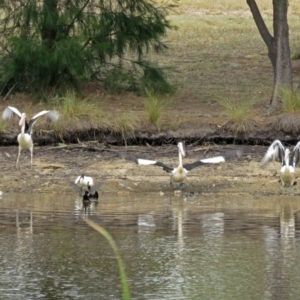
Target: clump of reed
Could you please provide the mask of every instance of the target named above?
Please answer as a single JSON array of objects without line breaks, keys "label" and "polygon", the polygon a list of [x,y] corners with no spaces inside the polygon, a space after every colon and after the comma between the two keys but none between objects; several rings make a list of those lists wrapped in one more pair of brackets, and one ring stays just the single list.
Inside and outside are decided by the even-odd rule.
[{"label": "clump of reed", "polygon": [[115,242],[109,233],[101,226],[94,222],[90,219],[85,217],[84,221],[91,227],[104,236],[104,238],[108,241],[110,245],[113,250],[116,257],[119,269],[120,279],[121,277],[122,291],[123,299],[126,300],[130,300],[131,298],[128,283],[126,274],[120,254]]}]

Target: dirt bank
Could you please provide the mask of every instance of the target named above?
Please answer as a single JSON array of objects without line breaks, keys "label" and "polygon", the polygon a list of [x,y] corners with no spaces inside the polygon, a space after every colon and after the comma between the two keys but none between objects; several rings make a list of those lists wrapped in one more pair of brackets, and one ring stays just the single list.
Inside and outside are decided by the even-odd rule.
[{"label": "dirt bank", "polygon": [[[169,175],[159,168],[152,166],[137,166],[132,161],[128,161],[121,158],[124,153],[132,157],[139,157],[160,160],[171,165],[177,165],[177,147],[173,145],[166,145],[157,147],[143,146],[115,147],[91,142],[83,144],[78,144],[62,147],[34,147],[34,169],[30,170],[30,156],[28,151],[24,151],[21,156],[19,170],[14,169],[17,155],[17,146],[0,147],[1,175],[0,189],[5,193],[13,192],[40,193],[77,193],[70,187],[69,182],[74,181],[77,175],[83,174],[92,175],[97,183],[103,177],[108,177],[101,188],[100,193],[110,192],[120,194],[118,195],[145,192],[161,193],[173,195],[176,188],[169,187]],[[233,193],[257,194],[258,198],[265,194],[281,194],[278,172],[281,164],[275,162],[262,169],[260,165],[261,158],[267,146],[219,145],[207,144],[199,146],[187,145],[188,156],[183,161],[192,162],[202,158],[214,156],[236,149],[243,149],[243,154],[241,158],[223,164],[200,167],[191,171],[183,195],[188,196],[200,194],[206,195],[212,193],[223,193],[227,195]],[[298,194],[297,185],[294,189],[294,194]]]}]

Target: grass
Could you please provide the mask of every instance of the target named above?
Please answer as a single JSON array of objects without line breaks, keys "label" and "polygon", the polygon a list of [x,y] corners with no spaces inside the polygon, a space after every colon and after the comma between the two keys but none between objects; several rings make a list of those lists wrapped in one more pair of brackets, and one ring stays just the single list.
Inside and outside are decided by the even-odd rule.
[{"label": "grass", "polygon": [[229,121],[225,127],[231,131],[238,134],[241,133],[246,133],[252,130],[257,126],[257,122],[254,119],[255,114],[253,108],[253,101],[245,100],[234,101],[230,100],[224,100],[219,103],[224,107],[226,115]]},{"label": "grass", "polygon": [[64,97],[60,97],[51,101],[56,107],[60,114],[60,118],[56,124],[55,122],[55,128],[58,133],[63,133],[68,130],[72,127],[79,131],[86,130],[92,127],[97,128],[104,126],[105,122],[104,113],[98,101],[91,99],[86,98],[84,99],[80,99],[76,96],[75,92],[69,91]]},{"label": "grass", "polygon": [[117,260],[121,279],[122,289],[123,299],[126,300],[130,300],[131,298],[128,283],[126,274],[120,254],[115,242],[109,233],[102,227],[88,218],[84,219],[83,219],[86,223],[98,232],[103,235],[110,245],[113,250]]},{"label": "grass", "polygon": [[178,119],[174,119],[171,123],[170,126],[173,131],[177,131],[182,123],[182,120],[180,118],[176,118]]},{"label": "grass", "polygon": [[300,122],[299,115],[295,114],[288,113],[284,113],[280,115],[272,122],[272,128],[277,132],[281,131],[282,132],[288,133],[299,132],[300,128]]},{"label": "grass", "polygon": [[110,131],[121,135],[124,141],[126,146],[127,146],[127,139],[134,139],[135,137],[135,131],[138,127],[139,125],[139,121],[137,117],[133,114],[131,113],[123,112],[116,116],[112,122],[111,123],[107,123],[107,126]]},{"label": "grass", "polygon": [[300,120],[299,116],[300,112],[300,94],[297,90],[293,90],[284,88],[279,91],[279,93],[282,100],[282,104],[281,108],[282,114],[276,117],[272,123],[272,127],[277,131],[281,131],[287,133],[299,132],[300,128]]},{"label": "grass", "polygon": [[101,99],[91,99],[87,98],[83,99],[79,99],[74,92],[69,92],[63,97],[53,100],[54,104],[57,104],[57,109],[61,114],[60,120],[55,125],[56,132],[60,135],[71,126],[79,131],[91,129],[104,129],[121,135],[126,144],[128,138],[134,138],[134,131],[138,128],[139,122],[138,118],[134,114],[130,113],[122,112],[110,119],[107,113],[102,108],[100,103]]},{"label": "grass", "polygon": [[[180,12],[185,11],[198,11],[204,14],[206,13],[211,14],[215,14],[224,15],[224,13],[232,12],[236,12],[243,11],[248,12],[249,8],[246,1],[227,0],[216,0],[212,1],[206,0],[183,0],[178,2],[178,8]],[[271,13],[272,9],[272,2],[268,0],[257,0],[258,7],[265,13]],[[289,5],[289,9],[295,13],[297,13],[297,9],[299,8],[299,4],[295,3],[295,1],[290,1]]]},{"label": "grass", "polygon": [[93,102],[89,101],[89,99],[81,99],[79,100],[76,95],[74,91],[70,91],[63,97],[59,98],[57,102],[60,104],[60,112],[63,118],[67,118],[69,119],[76,120],[76,121],[81,118],[94,118],[94,114],[102,114],[102,111],[99,105],[97,105]]},{"label": "grass", "polygon": [[161,132],[161,122],[166,102],[164,97],[159,95],[152,91],[146,90],[146,97],[144,101],[144,104],[148,120],[149,121],[154,124],[155,124],[159,132],[160,130]]},{"label": "grass", "polygon": [[7,123],[2,120],[0,122],[0,133],[5,133],[7,125]]},{"label": "grass", "polygon": [[297,90],[285,89],[284,88],[280,90],[280,93],[279,93],[282,100],[282,111],[285,113],[300,113],[300,94]]}]

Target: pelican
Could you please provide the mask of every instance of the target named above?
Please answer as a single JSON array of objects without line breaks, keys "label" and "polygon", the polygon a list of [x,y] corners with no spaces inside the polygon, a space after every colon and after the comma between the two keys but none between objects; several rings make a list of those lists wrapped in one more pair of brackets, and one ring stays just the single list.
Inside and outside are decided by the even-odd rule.
[{"label": "pelican", "polygon": [[31,170],[33,163],[33,141],[31,136],[33,132],[33,126],[39,117],[46,115],[48,119],[53,122],[57,121],[59,114],[57,111],[44,110],[38,113],[31,118],[29,122],[27,122],[25,113],[21,113],[18,109],[14,107],[8,106],[3,112],[2,117],[5,121],[9,119],[15,114],[19,119],[19,125],[21,128],[21,132],[17,138],[19,146],[19,150],[17,159],[16,164],[16,168],[20,167],[19,166],[19,160],[22,149],[28,149],[31,154]]},{"label": "pelican", "polygon": [[168,166],[161,162],[152,160],[141,159],[137,159],[136,162],[139,165],[153,165],[161,167],[167,172],[170,173],[170,186],[173,186],[173,182],[177,182],[181,184],[179,184],[179,189],[182,190],[185,186],[183,182],[186,179],[188,172],[197,167],[207,164],[215,164],[225,162],[225,157],[221,156],[218,156],[210,158],[200,160],[190,164],[185,164],[183,167],[183,163],[182,159],[185,155],[185,151],[182,143],[180,142],[178,143],[179,155],[179,162],[178,167],[175,168]]},{"label": "pelican", "polygon": [[75,183],[82,191],[83,187],[84,187],[88,189],[89,189],[94,186],[94,181],[92,177],[83,175],[79,175],[75,181]]},{"label": "pelican", "polygon": [[[92,177],[83,175],[79,175],[81,176],[78,176],[74,183],[70,181],[71,186],[77,191],[80,193],[83,198],[83,201],[89,201],[93,200],[97,201],[99,197],[99,195],[96,189],[97,189],[102,186],[103,183],[105,182],[106,178],[99,183],[95,185],[94,186],[94,181]],[[87,188],[83,191],[83,187]]]},{"label": "pelican", "polygon": [[282,187],[289,188],[293,186],[295,182],[295,167],[299,160],[300,152],[300,142],[297,143],[292,152],[287,148],[285,148],[279,140],[275,140],[270,146],[262,160],[262,165],[266,165],[269,161],[280,160],[282,164],[280,171],[280,176]]}]

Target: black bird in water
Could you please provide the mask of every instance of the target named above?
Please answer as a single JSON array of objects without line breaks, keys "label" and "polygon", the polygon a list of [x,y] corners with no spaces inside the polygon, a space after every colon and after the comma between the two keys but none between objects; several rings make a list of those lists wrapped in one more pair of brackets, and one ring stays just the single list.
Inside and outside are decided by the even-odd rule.
[{"label": "black bird in water", "polygon": [[83,196],[83,200],[86,201],[90,201],[91,199],[96,200],[98,200],[99,196],[98,192],[97,191],[93,191],[90,186],[88,186],[88,190],[84,192]]}]

